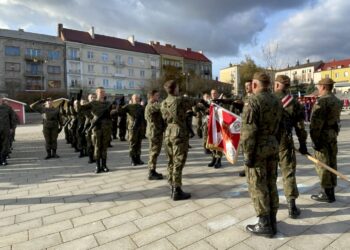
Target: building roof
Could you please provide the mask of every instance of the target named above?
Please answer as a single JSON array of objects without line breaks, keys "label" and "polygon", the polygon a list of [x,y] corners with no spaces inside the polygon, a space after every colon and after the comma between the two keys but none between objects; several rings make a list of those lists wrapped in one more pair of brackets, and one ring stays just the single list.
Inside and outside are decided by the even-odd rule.
[{"label": "building roof", "polygon": [[46,35],[42,34],[27,32],[21,29],[17,31],[17,30],[0,29],[0,37],[17,39],[33,41],[47,43],[51,43],[55,44],[64,45],[64,44],[61,39],[55,36]]},{"label": "building roof", "polygon": [[320,69],[320,71],[329,70],[329,69],[344,68],[350,67],[350,59],[344,59],[342,60],[335,60],[328,62],[324,63]]},{"label": "building roof", "polygon": [[182,54],[177,51],[176,47],[169,44],[162,45],[158,42],[150,42],[151,45],[158,54],[165,55],[175,56],[179,57],[183,57]]},{"label": "building roof", "polygon": [[324,61],[318,61],[314,62],[310,62],[303,64],[296,65],[291,67],[289,67],[282,69],[277,70],[277,72],[285,71],[288,70],[299,69],[303,68],[314,67],[315,70],[322,66],[323,62]]},{"label": "building roof", "polygon": [[195,51],[193,51],[189,48],[185,49],[176,48],[176,49],[185,59],[198,61],[211,62],[203,53]]},{"label": "building roof", "polygon": [[61,33],[65,41],[77,42],[80,43],[97,46],[117,49],[136,52],[142,53],[153,54],[157,54],[157,52],[149,45],[145,43],[134,41],[134,46],[126,39],[124,39],[96,34],[94,34],[94,38],[87,32],[75,30],[70,29],[62,28]]}]

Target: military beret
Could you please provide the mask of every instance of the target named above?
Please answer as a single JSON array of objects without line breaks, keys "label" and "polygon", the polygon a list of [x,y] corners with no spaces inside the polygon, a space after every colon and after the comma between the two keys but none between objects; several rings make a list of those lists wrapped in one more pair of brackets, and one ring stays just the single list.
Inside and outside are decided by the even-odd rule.
[{"label": "military beret", "polygon": [[323,78],[325,79],[321,79],[318,83],[320,85],[331,85],[335,83],[331,78]]},{"label": "military beret", "polygon": [[275,80],[276,81],[281,83],[282,84],[286,85],[290,85],[290,78],[288,76],[284,75],[278,75]]},{"label": "military beret", "polygon": [[265,84],[265,86],[270,84],[270,79],[269,75],[263,72],[258,72],[254,74],[253,79],[259,80],[264,86]]}]

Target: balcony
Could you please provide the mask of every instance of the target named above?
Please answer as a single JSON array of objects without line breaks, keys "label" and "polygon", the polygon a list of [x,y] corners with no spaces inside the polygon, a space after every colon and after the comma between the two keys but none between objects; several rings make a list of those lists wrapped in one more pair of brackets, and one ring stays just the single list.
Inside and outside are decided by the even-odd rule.
[{"label": "balcony", "polygon": [[120,73],[116,73],[112,75],[113,77],[118,78],[124,78],[127,76],[124,74]]},{"label": "balcony", "polygon": [[47,59],[43,56],[37,55],[25,55],[25,60],[27,61],[40,62],[44,63],[46,60]]},{"label": "balcony", "polygon": [[70,56],[69,55],[68,60],[79,61],[80,61],[80,57],[76,57]]},{"label": "balcony", "polygon": [[202,70],[202,74],[206,75],[210,75],[211,71],[210,73],[210,70]]},{"label": "balcony", "polygon": [[24,71],[24,76],[27,77],[44,77],[44,75],[42,71],[26,71],[25,73]]},{"label": "balcony", "polygon": [[119,61],[113,60],[113,65],[117,67],[125,67],[126,65],[124,61]]},{"label": "balcony", "polygon": [[81,74],[81,70],[79,69],[70,69],[69,68],[68,73],[73,74]]}]

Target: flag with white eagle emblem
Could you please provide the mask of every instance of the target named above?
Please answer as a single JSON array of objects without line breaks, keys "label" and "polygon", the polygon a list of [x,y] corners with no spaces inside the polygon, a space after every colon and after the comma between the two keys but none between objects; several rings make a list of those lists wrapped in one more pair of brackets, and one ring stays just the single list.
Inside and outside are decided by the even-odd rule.
[{"label": "flag with white eagle emblem", "polygon": [[233,164],[236,162],[237,156],[240,137],[241,125],[241,117],[214,103],[213,102],[210,106],[209,118],[208,123],[208,131],[207,148],[213,150],[217,150],[221,151],[225,154],[228,161]]}]

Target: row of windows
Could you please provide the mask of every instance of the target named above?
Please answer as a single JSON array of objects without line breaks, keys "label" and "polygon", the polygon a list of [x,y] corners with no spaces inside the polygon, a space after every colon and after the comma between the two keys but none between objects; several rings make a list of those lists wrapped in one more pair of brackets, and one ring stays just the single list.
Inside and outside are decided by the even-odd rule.
[{"label": "row of windows", "polygon": [[[39,63],[32,62],[28,62],[27,64],[26,62],[25,68],[27,73],[31,73],[35,74],[42,73],[43,71],[43,64]],[[5,65],[5,70],[8,71],[20,72],[21,70],[21,68],[20,63],[16,63],[6,62]],[[49,73],[56,74],[60,74],[61,72],[61,68],[60,66],[56,66],[48,65],[47,68],[47,72]]]},{"label": "row of windows", "polygon": [[[94,73],[95,71],[94,72],[95,67],[94,66],[96,65],[90,65],[92,64],[88,65],[88,72],[90,73]],[[108,74],[109,72],[109,67],[107,66],[102,66],[102,71],[104,74]],[[128,76],[130,76],[131,77],[135,75],[135,70],[133,69],[128,69]],[[145,72],[144,70],[140,70],[140,77],[143,78],[145,77]],[[116,74],[122,74],[122,70],[120,69],[119,68],[116,72]]]},{"label": "row of windows", "polygon": [[[103,87],[107,88],[120,89],[137,89],[143,87],[144,87],[145,83],[143,82],[136,83],[136,82],[131,80],[131,81],[124,82],[123,80],[118,80],[113,83],[108,79],[103,79],[102,82]],[[70,87],[81,87],[80,85],[80,81],[81,80],[72,78],[70,82]],[[88,80],[88,84],[90,87],[94,87],[95,85],[95,79],[93,78],[89,78]]]},{"label": "row of windows", "polygon": [[[27,81],[26,82],[25,89],[27,90],[38,91],[45,90],[45,83],[43,79],[29,78],[25,80]],[[47,87],[50,89],[60,89],[62,85],[61,81],[59,80],[48,80],[47,83]]]},{"label": "row of windows", "polygon": [[[12,46],[5,46],[5,55],[8,56],[20,56],[20,47]],[[35,57],[42,56],[42,50],[38,49],[30,48],[26,48],[25,53],[25,55]],[[60,58],[60,51],[53,50],[49,50],[47,55],[49,60],[59,60]]]}]

